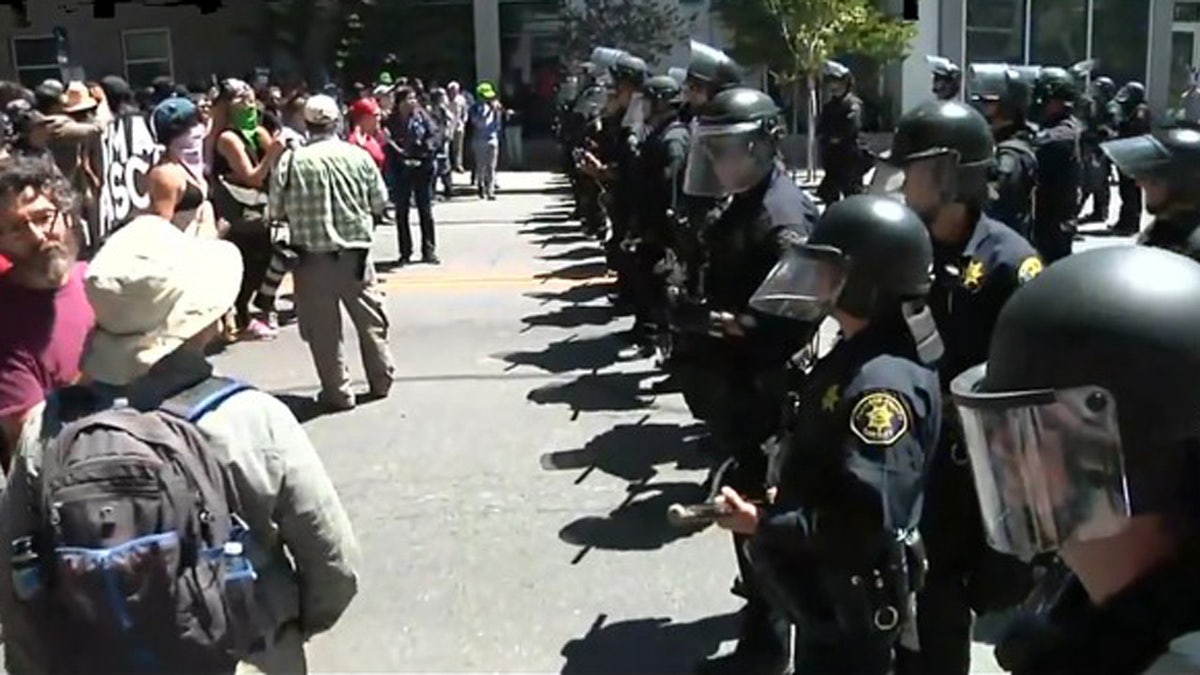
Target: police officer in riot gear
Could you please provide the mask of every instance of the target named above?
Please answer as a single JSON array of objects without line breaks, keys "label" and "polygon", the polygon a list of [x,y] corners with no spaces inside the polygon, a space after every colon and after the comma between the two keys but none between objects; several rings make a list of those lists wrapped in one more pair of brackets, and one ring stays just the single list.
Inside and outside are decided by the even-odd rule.
[{"label": "police officer in riot gear", "polygon": [[[1113,100],[1110,109],[1116,121],[1116,136],[1123,139],[1136,137],[1149,133],[1151,129],[1151,119],[1149,107],[1145,100],[1146,94],[1144,85],[1138,82],[1129,82],[1118,91]],[[1135,178],[1118,171],[1118,195],[1121,201],[1118,219],[1111,229],[1114,234],[1130,235],[1140,232],[1143,208],[1142,195]]]},{"label": "police officer in riot gear", "polygon": [[1026,559],[1055,551],[1068,569],[1045,575],[996,647],[997,663],[1017,675],[1080,673],[1175,675],[1198,672],[1200,626],[1200,503],[1195,488],[1200,477],[1200,339],[1200,265],[1172,252],[1145,247],[1108,247],[1081,253],[1048,268],[1042,276],[1015,293],[997,321],[985,363],[958,376],[952,386],[953,400],[968,432],[965,439],[991,544],[1003,552]]},{"label": "police officer in riot gear", "polygon": [[1156,219],[1139,237],[1140,244],[1168,249],[1200,261],[1200,195],[1197,188],[1200,184],[1200,130],[1190,125],[1158,130],[1151,134],[1108,142],[1100,146],[1123,174],[1136,182],[1144,190],[1146,208]]},{"label": "police officer in riot gear", "polygon": [[938,100],[950,100],[958,98],[961,90],[962,80],[962,72],[960,67],[948,58],[940,56],[926,56],[927,63],[931,66],[933,75],[932,86],[932,92]]},{"label": "police officer in riot gear", "polygon": [[679,108],[682,103],[682,86],[670,76],[662,75],[647,79],[642,88],[647,134],[641,146],[634,181],[639,191],[635,207],[634,229],[635,245],[634,251],[636,338],[642,355],[650,355],[653,351],[653,340],[659,337],[667,322],[667,303],[665,279],[659,268],[674,232],[673,214],[677,211],[689,146],[689,128],[679,120]]},{"label": "police officer in riot gear", "polygon": [[686,103],[683,113],[685,122],[690,121],[694,115],[695,110],[704,105],[721,91],[741,85],[743,80],[743,70],[739,64],[721,50],[695,40],[691,40],[689,64],[686,73],[684,84],[684,94]]},{"label": "police officer in riot gear", "polygon": [[1056,67],[1043,67],[1034,83],[1033,98],[1034,116],[1040,126],[1036,141],[1038,168],[1038,187],[1036,192],[1033,237],[1034,245],[1047,264],[1070,255],[1076,230],[1082,180],[1082,165],[1080,153],[1081,127],[1072,112],[1078,95],[1074,77],[1064,69]]},{"label": "police officer in riot gear", "polygon": [[[790,357],[808,345],[818,326],[761,315],[749,306],[750,297],[793,244],[804,241],[817,217],[816,205],[789,178],[778,159],[779,108],[766,93],[747,88],[732,88],[717,94],[695,119],[683,188],[690,195],[721,200],[720,211],[706,227],[704,238],[708,255],[703,271],[704,303],[676,316],[679,328],[698,339],[695,357],[675,371],[690,405],[706,420],[715,445],[736,464],[724,474],[728,485],[752,500],[765,497],[766,459],[762,444],[777,430]],[[735,534],[735,546],[743,593],[748,598],[738,648],[732,655],[701,666],[704,672],[783,672],[787,665],[787,621],[773,612],[754,585],[752,573],[742,547],[745,537]]]},{"label": "police officer in riot gear", "polygon": [[823,79],[828,95],[819,115],[816,131],[820,154],[820,160],[825,174],[815,193],[824,203],[830,204],[843,197],[861,193],[863,188],[862,182],[865,171],[865,148],[861,139],[863,103],[853,91],[854,81],[852,72],[841,63],[831,61],[826,63],[823,72]]},{"label": "police officer in riot gear", "polygon": [[1112,79],[1106,76],[1101,76],[1092,80],[1088,94],[1081,99],[1079,114],[1083,129],[1081,137],[1081,149],[1085,172],[1083,200],[1092,199],[1092,211],[1080,219],[1081,223],[1107,222],[1109,217],[1111,192],[1109,183],[1112,167],[1106,155],[1100,148],[1101,144],[1116,137],[1115,120],[1110,109],[1110,104],[1116,92],[1116,86]]},{"label": "police officer in riot gear", "polygon": [[[633,290],[632,256],[626,246],[630,233],[630,223],[636,202],[635,165],[638,149],[644,129],[644,108],[640,105],[641,87],[649,73],[645,60],[622,51],[599,48],[593,54],[593,62],[609,63],[608,70],[613,82],[613,90],[603,121],[598,155],[586,152],[583,158],[585,172],[598,177],[606,185],[608,198],[605,208],[612,229],[606,247],[608,267],[617,273],[618,302],[631,302]],[[629,336],[636,339],[636,332]]]},{"label": "police officer in riot gear", "polygon": [[1030,69],[1002,64],[972,64],[971,69],[971,101],[989,121],[996,146],[996,162],[993,170],[989,200],[984,210],[987,216],[1007,225],[1027,239],[1031,239],[1034,209],[1034,194],[1037,183],[1038,165],[1034,145],[1036,132],[1026,121],[1032,94]]},{"label": "police officer in riot gear", "polygon": [[[1005,225],[982,214],[994,158],[994,146],[988,123],[974,108],[955,101],[930,101],[907,112],[900,120],[890,150],[876,174],[875,189],[898,190],[900,176],[889,171],[902,169],[904,199],[929,228],[934,248],[934,284],[928,300],[945,346],[945,354],[938,367],[944,392],[953,375],[984,359],[995,321],[1010,294],[1041,271],[1042,263],[1029,242]],[[930,572],[917,599],[919,650],[901,649],[897,672],[903,675],[965,675],[969,672],[972,614],[1012,607],[1022,600],[1032,580],[1029,568],[1019,560],[999,554],[987,547],[959,426],[954,415],[945,415],[936,453],[930,461],[920,530],[927,548]]]},{"label": "police officer in riot gear", "polygon": [[942,411],[939,380],[931,365],[941,354],[941,344],[925,299],[930,290],[933,253],[929,235],[919,216],[895,200],[861,194],[828,207],[806,244],[794,247],[750,301],[760,312],[810,324],[831,315],[841,327],[841,340],[817,364],[794,396],[780,453],[773,461],[771,500],[760,506],[728,486],[718,501],[731,513],[719,521],[722,526],[752,538],[748,549],[758,583],[772,603],[797,625],[796,675],[884,675],[891,672],[894,644],[912,616],[912,597],[925,565],[916,537],[925,462],[936,444]]}]

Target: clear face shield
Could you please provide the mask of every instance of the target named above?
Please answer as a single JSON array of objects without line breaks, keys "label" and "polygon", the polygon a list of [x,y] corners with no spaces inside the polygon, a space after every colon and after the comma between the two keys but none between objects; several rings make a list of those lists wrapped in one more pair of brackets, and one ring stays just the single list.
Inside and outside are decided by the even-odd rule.
[{"label": "clear face shield", "polygon": [[804,245],[792,247],[780,260],[751,297],[748,305],[756,311],[769,315],[801,322],[816,322],[829,315],[836,304],[847,279],[850,262],[836,248]]},{"label": "clear face shield", "polygon": [[1099,540],[1117,535],[1127,527],[1131,513],[1115,398],[1102,387],[1086,386],[1067,389],[1004,393],[983,393],[978,390],[987,370],[984,363],[954,378],[950,388],[961,420],[988,539],[993,548],[1028,560],[1039,554],[1060,549],[1065,542]]},{"label": "clear face shield", "polygon": [[720,197],[743,192],[758,184],[773,168],[776,157],[775,144],[759,121],[716,127],[694,124],[684,180],[684,192],[689,195],[703,197]]},{"label": "clear face shield", "polygon": [[870,193],[890,198],[905,204],[928,223],[936,216],[941,207],[954,201],[958,191],[958,154],[948,151],[941,151],[910,159],[899,166],[892,164],[887,160],[877,163],[869,189]]}]

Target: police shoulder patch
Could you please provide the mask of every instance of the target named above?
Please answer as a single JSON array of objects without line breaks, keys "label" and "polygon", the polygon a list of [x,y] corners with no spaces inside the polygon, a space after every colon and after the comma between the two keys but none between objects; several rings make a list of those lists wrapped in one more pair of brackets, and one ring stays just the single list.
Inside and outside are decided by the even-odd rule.
[{"label": "police shoulder patch", "polygon": [[910,423],[908,410],[898,394],[887,390],[877,390],[863,395],[852,409],[850,417],[850,429],[863,443],[875,446],[891,446],[909,431]]},{"label": "police shoulder patch", "polygon": [[1020,264],[1017,271],[1018,283],[1025,284],[1037,276],[1043,271],[1044,267],[1042,260],[1035,254],[1024,259]]}]

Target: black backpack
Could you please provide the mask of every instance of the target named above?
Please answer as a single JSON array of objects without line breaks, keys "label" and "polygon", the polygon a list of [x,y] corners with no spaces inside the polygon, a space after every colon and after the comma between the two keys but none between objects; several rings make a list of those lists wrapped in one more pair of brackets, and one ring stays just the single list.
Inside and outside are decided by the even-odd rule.
[{"label": "black backpack", "polygon": [[[14,588],[34,613],[39,632],[70,640],[70,648],[51,650],[51,672],[228,673],[261,642],[267,628],[255,597],[256,573],[247,555],[249,529],[240,518],[236,487],[222,452],[194,423],[230,396],[249,388],[247,384],[222,378],[210,378],[146,410],[124,402],[67,423],[44,449],[40,476],[33,482],[30,508],[34,515],[34,532],[13,542]],[[91,391],[77,387],[57,392],[48,403],[47,418],[91,396]]]}]

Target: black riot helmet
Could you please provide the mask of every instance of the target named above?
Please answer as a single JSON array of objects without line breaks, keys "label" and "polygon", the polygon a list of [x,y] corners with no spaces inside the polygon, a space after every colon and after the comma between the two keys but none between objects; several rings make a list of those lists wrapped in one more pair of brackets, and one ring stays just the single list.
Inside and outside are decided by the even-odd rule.
[{"label": "black riot helmet", "polygon": [[757,185],[770,175],[777,162],[777,144],[782,131],[779,116],[781,110],[768,94],[751,88],[739,87],[722,91],[700,110],[696,118],[685,173],[684,192],[691,195],[713,197],[742,193]]},{"label": "black riot helmet", "polygon": [[1123,85],[1115,95],[1113,100],[1123,107],[1129,108],[1133,108],[1144,103],[1146,99],[1146,91],[1145,86],[1141,83],[1134,80]]},{"label": "black riot helmet", "polygon": [[833,60],[825,62],[822,68],[822,80],[827,90],[834,99],[839,99],[845,96],[854,88],[854,77],[852,71],[842,63]]},{"label": "black riot helmet", "polygon": [[939,100],[950,100],[956,98],[961,90],[962,78],[962,72],[958,65],[946,57],[938,56],[926,56],[927,62],[930,66],[933,73],[932,91]]},{"label": "black riot helmet", "polygon": [[1188,205],[1194,208],[1200,206],[1200,197],[1197,193],[1197,188],[1200,184],[1200,130],[1193,126],[1184,124],[1173,128],[1155,130],[1149,134],[1109,141],[1101,144],[1102,151],[1109,157],[1122,173],[1142,182],[1159,184],[1167,187],[1166,204],[1146,204],[1152,213],[1161,211],[1162,206]]},{"label": "black riot helmet", "polygon": [[891,149],[882,156],[884,164],[877,168],[871,191],[896,194],[903,189],[906,203],[930,223],[943,206],[957,202],[979,207],[987,198],[989,174],[994,162],[995,143],[987,120],[975,108],[957,101],[935,101],[921,104],[902,115],[894,135]]},{"label": "black riot helmet", "polygon": [[1037,69],[998,63],[982,63],[970,65],[969,99],[990,121],[995,122],[1000,118],[1020,124],[1026,122],[1032,99],[1032,88],[1037,75]]},{"label": "black riot helmet", "polygon": [[678,81],[668,75],[661,75],[649,78],[642,84],[642,92],[645,98],[649,100],[655,110],[661,110],[669,106],[680,103],[682,99],[682,87]]},{"label": "black riot helmet", "polygon": [[1033,86],[1033,99],[1032,104],[1033,116],[1043,122],[1051,102],[1056,101],[1060,102],[1066,110],[1072,109],[1078,98],[1079,92],[1075,76],[1064,69],[1059,67],[1042,67]]},{"label": "black riot helmet", "polygon": [[624,52],[609,69],[617,85],[626,82],[636,87],[640,87],[649,75],[649,68],[646,62],[639,57]]},{"label": "black riot helmet", "polygon": [[710,99],[723,90],[742,84],[744,75],[741,66],[724,52],[714,47],[695,40],[691,40],[689,62],[686,74],[686,84],[688,89],[695,93],[689,92],[689,101],[694,104],[701,104]]},{"label": "black riot helmet", "polygon": [[1108,538],[1122,531],[1132,514],[1180,512],[1196,477],[1183,470],[1192,459],[1200,429],[1200,345],[1200,266],[1187,257],[1153,247],[1107,247],[1078,253],[1056,263],[1012,294],[996,320],[987,362],[955,377],[950,388],[960,415],[987,532],[993,548],[1028,559],[1071,542]]},{"label": "black riot helmet", "polygon": [[627,55],[628,53],[620,49],[609,47],[596,47],[592,52],[589,61],[598,71],[608,71],[614,66],[622,55]]},{"label": "black riot helmet", "polygon": [[1093,93],[1100,104],[1105,104],[1112,100],[1116,94],[1116,86],[1114,81],[1109,76],[1101,76],[1092,80],[1091,87]]},{"label": "black riot helmet", "polygon": [[856,195],[830,205],[819,219],[807,241],[790,249],[753,295],[749,306],[763,313],[805,322],[817,322],[837,309],[860,319],[873,319],[902,312],[909,320],[919,352],[927,363],[940,356],[941,346],[924,300],[930,290],[933,277],[933,246],[926,226],[917,214],[894,200],[872,195]]}]

